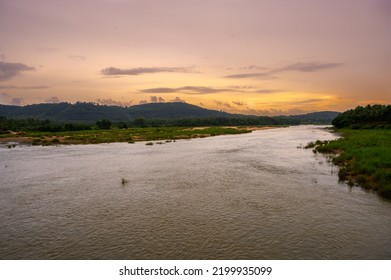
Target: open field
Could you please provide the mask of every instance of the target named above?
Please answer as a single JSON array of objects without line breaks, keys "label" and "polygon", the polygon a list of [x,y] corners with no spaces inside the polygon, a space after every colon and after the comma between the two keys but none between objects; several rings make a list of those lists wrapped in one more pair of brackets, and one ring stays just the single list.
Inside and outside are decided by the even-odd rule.
[{"label": "open field", "polygon": [[366,189],[376,190],[382,197],[391,198],[391,129],[339,129],[335,131],[341,133],[343,137],[337,140],[331,141],[318,141],[307,145],[308,149],[314,147],[314,151],[332,155],[332,162],[340,167],[339,174],[340,179],[346,181],[351,185],[359,185]]}]

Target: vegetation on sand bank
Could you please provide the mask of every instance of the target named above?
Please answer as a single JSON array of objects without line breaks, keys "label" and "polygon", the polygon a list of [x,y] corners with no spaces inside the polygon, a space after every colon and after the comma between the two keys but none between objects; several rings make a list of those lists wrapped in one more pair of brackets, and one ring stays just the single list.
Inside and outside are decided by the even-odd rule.
[{"label": "vegetation on sand bank", "polygon": [[246,133],[251,132],[251,130],[246,127],[209,127],[193,129],[195,128],[173,127],[147,127],[145,128],[133,128],[121,129],[115,128],[104,130],[100,129],[94,130],[72,131],[60,132],[28,132],[13,135],[7,134],[0,135],[0,139],[6,140],[12,137],[14,141],[29,143],[33,145],[73,144],[92,144],[101,143],[122,142],[133,143],[136,141],[152,141],[165,140],[186,139],[211,136]]},{"label": "vegetation on sand bank", "polygon": [[332,141],[318,141],[314,143],[309,143],[306,148],[313,148],[318,152],[331,155],[332,162],[340,167],[339,174],[339,178],[351,185],[359,185],[366,189],[376,190],[382,196],[391,199],[391,129],[338,129],[337,132],[341,133],[343,137]]}]

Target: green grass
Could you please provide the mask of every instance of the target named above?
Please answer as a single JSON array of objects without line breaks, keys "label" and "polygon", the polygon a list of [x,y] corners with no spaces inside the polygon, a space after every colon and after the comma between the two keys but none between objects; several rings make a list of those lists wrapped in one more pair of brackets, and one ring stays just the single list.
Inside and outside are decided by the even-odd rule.
[{"label": "green grass", "polygon": [[341,133],[343,137],[337,140],[327,142],[320,142],[315,145],[315,149],[317,152],[335,155],[332,158],[333,163],[340,167],[339,174],[340,179],[346,181],[351,185],[359,185],[364,188],[378,191],[381,196],[391,199],[391,130],[387,129],[361,129],[357,130],[349,129],[338,129],[337,132]]},{"label": "green grass", "polygon": [[[95,130],[75,131],[63,132],[29,132],[22,135],[19,137],[28,138],[33,145],[73,144],[91,144],[100,143],[123,142],[133,143],[136,141],[152,141],[165,140],[186,139],[220,135],[245,133],[252,132],[245,128],[217,127],[197,128],[197,129],[178,127],[149,127],[145,128],[133,128],[123,129]],[[0,135],[2,138],[10,137],[9,133],[8,135]]]}]

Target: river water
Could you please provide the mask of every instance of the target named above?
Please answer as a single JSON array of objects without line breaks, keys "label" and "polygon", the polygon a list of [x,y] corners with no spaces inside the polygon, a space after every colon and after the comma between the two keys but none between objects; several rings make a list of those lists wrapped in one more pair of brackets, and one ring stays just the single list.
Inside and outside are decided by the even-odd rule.
[{"label": "river water", "polygon": [[[42,147],[37,146],[0,149],[0,259],[391,259],[391,202],[383,200],[376,195],[338,182],[337,168],[330,165],[325,157],[297,147],[315,140],[333,139],[337,137],[320,127],[310,126],[300,126],[259,131],[248,134],[223,136],[179,141],[162,145],[147,146],[142,142],[134,144],[123,143]],[[124,185],[120,184],[122,177],[129,181]]]}]

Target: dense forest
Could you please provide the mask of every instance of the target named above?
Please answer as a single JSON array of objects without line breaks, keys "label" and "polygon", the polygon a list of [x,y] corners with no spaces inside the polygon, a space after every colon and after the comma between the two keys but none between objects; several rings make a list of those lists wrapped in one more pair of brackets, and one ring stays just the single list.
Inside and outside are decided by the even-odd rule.
[{"label": "dense forest", "polygon": [[359,106],[354,109],[349,110],[342,113],[337,116],[332,122],[333,125],[338,128],[391,128],[391,105],[368,105],[364,107]]}]

